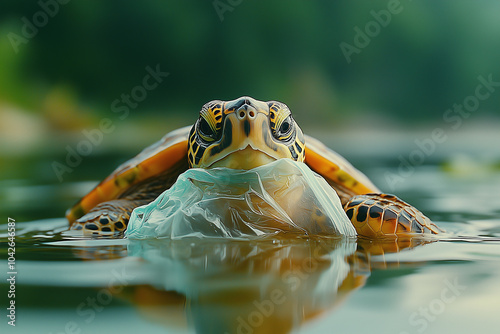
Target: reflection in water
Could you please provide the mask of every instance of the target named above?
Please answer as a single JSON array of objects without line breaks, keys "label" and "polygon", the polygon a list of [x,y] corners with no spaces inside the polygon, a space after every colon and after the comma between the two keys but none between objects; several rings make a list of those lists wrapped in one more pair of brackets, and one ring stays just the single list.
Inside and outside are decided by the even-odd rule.
[{"label": "reflection in water", "polygon": [[[382,241],[347,238],[279,238],[256,241],[225,241],[221,239],[183,239],[175,241],[161,240],[142,241],[106,238],[79,238],[66,231],[66,221],[45,222],[19,223],[18,244],[30,241],[32,251],[23,255],[23,260],[33,260],[22,270],[26,284],[56,284],[61,286],[98,287],[116,295],[116,300],[129,300],[141,316],[152,324],[159,324],[175,332],[190,330],[199,333],[287,333],[299,328],[305,321],[324,315],[331,317],[331,310],[340,304],[354,290],[364,285],[372,269],[386,268],[385,255],[418,245],[416,240]],[[109,288],[110,282],[116,281],[112,272],[126,273],[125,286]],[[408,252],[406,259],[413,267],[416,263],[414,252]],[[391,265],[398,265],[393,256],[404,258],[406,252],[392,255]],[[75,300],[74,309],[87,297]],[[71,261],[75,256],[86,261]]]},{"label": "reflection in water", "polygon": [[[492,313],[498,303],[500,271],[496,270],[500,257],[498,219],[483,220],[472,223],[447,223],[446,229],[453,234],[425,247],[417,247],[411,251],[399,250],[417,245],[416,241],[378,242],[368,240],[316,239],[275,240],[232,243],[195,239],[172,242],[162,241],[138,242],[125,239],[95,238],[79,238],[65,231],[68,225],[63,218],[43,221],[21,222],[16,225],[16,244],[23,249],[18,261],[23,270],[17,286],[25,320],[19,329],[24,333],[60,332],[68,321],[75,320],[85,333],[101,333],[105,332],[136,333],[141,330],[148,333],[239,333],[279,332],[329,333],[332,327],[342,333],[372,331],[376,332],[413,333],[420,329],[408,321],[411,316],[440,296],[445,280],[467,286],[467,290],[433,323],[429,333],[440,333],[452,328],[454,333],[468,332],[466,328],[498,328],[498,318]],[[78,311],[80,304],[113,292],[113,300],[101,300],[95,321],[87,324],[88,314],[80,315]],[[355,289],[363,286],[370,274],[369,286],[350,294]],[[5,237],[5,226],[0,226],[0,238]],[[125,276],[117,282],[116,273]]]},{"label": "reflection in water", "polygon": [[[176,303],[182,308],[184,300],[178,295],[185,296],[185,304],[188,323],[199,333],[288,333],[305,321],[318,316],[335,307],[353,290],[363,286],[370,272],[370,255],[383,253],[384,249],[397,250],[398,246],[394,242],[374,244],[370,241],[365,242],[348,238],[324,238],[320,239],[273,240],[254,242],[242,242],[206,241],[197,239],[177,241],[158,240],[150,241],[131,241],[128,246],[129,256],[140,256],[160,274],[151,278],[150,286],[142,286],[135,290],[133,300],[141,310],[146,310],[147,317],[171,327],[172,323],[172,305]],[[166,307],[169,313],[151,312],[153,305]],[[402,246],[409,247],[411,242]]]}]

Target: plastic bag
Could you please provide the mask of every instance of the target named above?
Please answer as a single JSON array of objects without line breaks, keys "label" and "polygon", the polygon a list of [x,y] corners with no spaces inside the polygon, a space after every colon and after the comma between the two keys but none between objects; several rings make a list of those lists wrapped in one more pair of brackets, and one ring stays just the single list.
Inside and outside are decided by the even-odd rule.
[{"label": "plastic bag", "polygon": [[286,159],[280,159],[274,162],[247,171],[224,168],[202,169],[197,168],[189,169],[178,177],[176,183],[150,204],[136,208],[132,213],[126,233],[127,237],[133,239],[164,238],[177,239],[187,237],[214,237],[236,239],[244,239],[264,237],[284,233],[290,233],[302,235],[336,235],[355,236],[356,232],[342,207],[337,194],[324,179],[309,169],[306,164]]}]

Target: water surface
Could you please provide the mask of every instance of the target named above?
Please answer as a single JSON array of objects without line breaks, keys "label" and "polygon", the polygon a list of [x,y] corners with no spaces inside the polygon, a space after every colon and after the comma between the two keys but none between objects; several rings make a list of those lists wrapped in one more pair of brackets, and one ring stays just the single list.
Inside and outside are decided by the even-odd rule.
[{"label": "water surface", "polygon": [[[3,213],[16,219],[16,328],[8,326],[4,316],[2,331],[22,333],[61,333],[81,330],[81,333],[290,333],[443,333],[497,332],[500,327],[500,198],[500,173],[494,167],[481,165],[464,168],[462,163],[431,161],[420,167],[398,186],[396,193],[428,215],[449,233],[432,242],[378,243],[361,239],[338,238],[277,240],[242,242],[219,242],[196,240],[169,242],[100,238],[84,239],[67,232],[67,223],[62,216],[63,210],[96,183],[88,180],[78,180],[58,185],[35,184],[25,179],[2,181]],[[383,188],[386,171],[398,172],[398,163],[392,159],[383,159],[374,164],[361,162],[356,164]],[[3,276],[7,269],[6,218],[0,228]],[[3,315],[8,301],[6,294],[9,287],[3,278],[1,286]]]}]

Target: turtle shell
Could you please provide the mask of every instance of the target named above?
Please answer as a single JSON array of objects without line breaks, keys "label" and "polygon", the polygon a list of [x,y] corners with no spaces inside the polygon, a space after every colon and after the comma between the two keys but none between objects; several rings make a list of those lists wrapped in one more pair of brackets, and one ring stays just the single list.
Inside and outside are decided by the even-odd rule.
[{"label": "turtle shell", "polygon": [[336,190],[344,205],[352,196],[370,193],[379,193],[380,191],[368,178],[368,177],[358,170],[343,157],[323,144],[322,142],[310,136],[305,135],[306,150],[305,157],[305,163],[314,171],[324,177],[329,184]]},{"label": "turtle shell", "polygon": [[[122,164],[71,208],[66,212],[66,216],[70,224],[87,213],[98,204],[118,198],[131,187],[143,181],[161,174],[171,169],[175,169],[184,160],[187,170],[187,155],[188,137],[191,126],[187,126],[168,133],[161,140],[146,148],[136,156]],[[179,173],[184,172],[180,168]]]},{"label": "turtle shell", "polygon": [[[122,164],[70,209],[66,212],[66,216],[70,223],[83,216],[98,204],[118,198],[133,186],[146,180],[170,171],[180,174],[187,169],[187,159],[188,138],[191,126],[187,126],[166,134],[161,140],[148,147],[132,159]],[[305,163],[313,170],[324,177],[336,190],[344,205],[352,196],[369,193],[379,192],[378,188],[362,173],[352,166],[347,160],[312,137],[306,135],[306,158]]]}]

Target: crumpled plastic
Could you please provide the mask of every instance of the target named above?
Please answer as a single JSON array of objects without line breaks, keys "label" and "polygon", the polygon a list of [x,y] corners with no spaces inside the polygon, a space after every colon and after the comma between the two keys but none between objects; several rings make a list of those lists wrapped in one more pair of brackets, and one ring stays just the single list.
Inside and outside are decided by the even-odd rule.
[{"label": "crumpled plastic", "polygon": [[197,168],[189,169],[180,175],[174,185],[149,204],[136,208],[130,218],[126,236],[131,239],[168,238],[174,240],[188,237],[209,238],[247,239],[268,237],[280,234],[349,236],[355,236],[356,232],[343,209],[338,196],[331,186],[320,176],[312,171],[306,164],[288,159],[280,159],[273,162],[247,171],[224,168],[202,169]]}]

